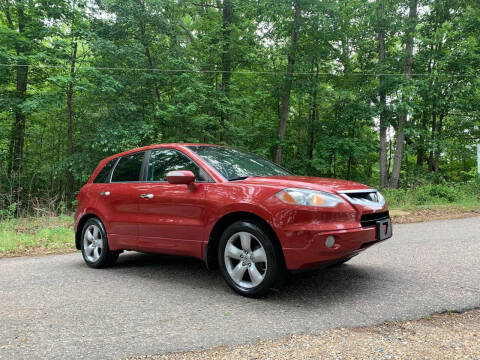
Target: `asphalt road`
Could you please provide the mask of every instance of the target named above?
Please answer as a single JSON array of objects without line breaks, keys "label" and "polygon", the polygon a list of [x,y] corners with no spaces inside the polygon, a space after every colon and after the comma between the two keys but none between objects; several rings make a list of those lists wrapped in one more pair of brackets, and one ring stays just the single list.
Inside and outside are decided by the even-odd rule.
[{"label": "asphalt road", "polygon": [[480,306],[480,217],[471,218],[395,226],[393,239],[369,249],[342,267],[297,275],[281,290],[264,299],[254,300],[241,297],[229,290],[218,273],[206,270],[200,261],[183,258],[129,253],[121,255],[117,266],[104,270],[94,270],[85,266],[80,254],[30,258],[0,259],[0,359],[65,358],[111,359],[137,355],[196,349],[280,337],[294,333],[306,333],[332,328],[375,324],[387,320],[416,318],[447,310],[463,310]]}]

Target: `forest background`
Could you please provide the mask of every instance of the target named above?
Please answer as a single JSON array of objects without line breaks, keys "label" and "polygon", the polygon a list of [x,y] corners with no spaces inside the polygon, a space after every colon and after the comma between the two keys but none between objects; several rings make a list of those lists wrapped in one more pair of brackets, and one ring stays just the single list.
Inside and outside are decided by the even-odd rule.
[{"label": "forest background", "polygon": [[476,145],[480,137],[480,3],[476,1],[454,0],[71,0],[0,0],[0,219],[34,214],[68,212],[75,207],[76,195],[101,159],[118,152],[148,144],[174,142],[199,142],[229,145],[248,150],[273,160],[297,174],[351,179],[383,189],[393,205],[465,202],[478,204],[480,183],[477,173]]}]

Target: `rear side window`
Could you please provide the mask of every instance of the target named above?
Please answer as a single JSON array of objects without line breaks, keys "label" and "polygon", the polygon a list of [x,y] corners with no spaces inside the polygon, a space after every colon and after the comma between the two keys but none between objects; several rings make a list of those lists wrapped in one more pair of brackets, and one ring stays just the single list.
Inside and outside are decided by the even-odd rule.
[{"label": "rear side window", "polygon": [[115,168],[112,177],[112,182],[123,182],[140,181],[140,175],[144,154],[144,152],[136,153],[122,157]]},{"label": "rear side window", "polygon": [[105,183],[109,182],[109,179],[111,171],[113,166],[117,160],[118,159],[114,159],[110,161],[109,161],[98,174],[94,180],[93,183]]},{"label": "rear side window", "polygon": [[158,150],[152,150],[148,168],[147,181],[153,182],[162,181],[167,181],[166,176],[169,171],[180,170],[191,170],[195,176],[197,182],[208,182],[212,181],[205,171],[189,158],[178,151],[170,149],[160,149]]}]

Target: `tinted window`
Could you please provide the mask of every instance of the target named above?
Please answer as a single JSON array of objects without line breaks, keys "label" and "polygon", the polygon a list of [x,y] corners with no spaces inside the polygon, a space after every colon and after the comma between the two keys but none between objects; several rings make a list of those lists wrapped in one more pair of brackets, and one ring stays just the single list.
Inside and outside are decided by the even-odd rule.
[{"label": "tinted window", "polygon": [[94,180],[93,183],[105,183],[109,182],[109,178],[111,170],[117,159],[112,159],[114,160],[109,161],[98,174]]},{"label": "tinted window", "polygon": [[120,182],[139,181],[141,168],[144,155],[144,151],[139,153],[136,153],[122,157],[115,168],[112,177],[112,182]]},{"label": "tinted window", "polygon": [[226,147],[206,146],[191,146],[188,147],[200,156],[227,179],[232,180],[253,176],[279,176],[292,175],[291,173],[276,164],[257,155]]},{"label": "tinted window", "polygon": [[210,177],[206,174],[204,170],[199,167],[190,159],[185,155],[175,150],[169,149],[161,149],[157,150],[153,150],[149,161],[147,181],[166,181],[167,172],[177,170],[189,170],[193,172],[197,181],[211,181]]}]

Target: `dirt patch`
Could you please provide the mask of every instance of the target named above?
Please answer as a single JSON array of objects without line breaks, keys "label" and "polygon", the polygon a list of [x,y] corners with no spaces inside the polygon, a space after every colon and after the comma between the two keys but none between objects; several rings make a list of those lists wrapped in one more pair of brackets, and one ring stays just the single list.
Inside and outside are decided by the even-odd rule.
[{"label": "dirt patch", "polygon": [[72,244],[67,244],[61,248],[43,247],[37,247],[18,249],[13,250],[15,251],[10,251],[0,252],[0,258],[28,256],[35,256],[52,255],[67,254],[72,253],[78,251],[75,247],[72,239]]},{"label": "dirt patch", "polygon": [[37,233],[41,230],[47,228],[51,228],[60,227],[69,228],[73,229],[74,226],[72,217],[60,216],[52,216],[50,217],[34,217],[20,218],[15,221],[12,225],[12,230],[18,233],[29,234],[33,234]]},{"label": "dirt patch", "polygon": [[388,322],[370,327],[333,329],[310,335],[295,335],[275,341],[265,341],[252,344],[230,347],[220,347],[208,350],[194,352],[172,353],[132,358],[136,360],[145,359],[153,360],[164,359],[172,360],[207,359],[360,359],[473,359],[480,359],[480,308],[462,313],[444,313],[418,320]]},{"label": "dirt patch", "polygon": [[437,206],[411,209],[407,210],[391,209],[390,214],[394,223],[399,224],[422,222],[436,220],[455,219],[476,216],[480,216],[480,207],[467,209],[457,206],[445,206]]}]

